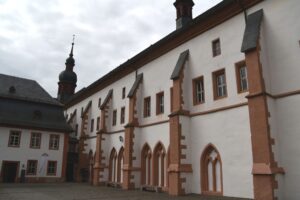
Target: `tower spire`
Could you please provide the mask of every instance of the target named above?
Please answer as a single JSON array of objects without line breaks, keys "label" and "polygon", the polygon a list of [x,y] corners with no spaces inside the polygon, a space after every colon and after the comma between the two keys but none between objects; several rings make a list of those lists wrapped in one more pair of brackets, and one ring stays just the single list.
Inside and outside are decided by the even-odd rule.
[{"label": "tower spire", "polygon": [[65,103],[75,92],[76,85],[77,81],[77,76],[75,72],[74,73],[73,68],[75,65],[75,60],[73,57],[73,53],[74,45],[75,35],[73,35],[72,44],[71,50],[69,56],[66,60],[66,64],[65,62],[66,67],[64,71],[63,71],[59,74],[58,91],[58,95],[57,97],[60,102]]},{"label": "tower spire", "polygon": [[73,70],[73,68],[75,65],[75,61],[73,57],[73,53],[74,45],[75,36],[73,33],[72,45],[71,50],[69,56],[66,60],[66,64],[65,62],[67,68],[70,70]]},{"label": "tower spire", "polygon": [[69,56],[72,57],[73,57],[73,50],[75,37],[75,34],[73,34],[73,37],[71,50]]}]

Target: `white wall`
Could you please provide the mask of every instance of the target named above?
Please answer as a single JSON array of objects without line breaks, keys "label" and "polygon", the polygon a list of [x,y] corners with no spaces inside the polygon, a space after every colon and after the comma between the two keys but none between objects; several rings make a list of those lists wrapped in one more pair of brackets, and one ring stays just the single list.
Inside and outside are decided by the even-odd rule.
[{"label": "white wall", "polygon": [[251,171],[252,167],[251,137],[248,113],[248,106],[243,106],[243,107],[202,116],[195,117],[191,119],[191,140],[192,152],[193,178],[191,186],[192,193],[200,193],[200,160],[202,153],[207,145],[211,143],[216,147],[220,154],[222,162],[223,178],[223,190],[224,196],[237,197],[253,198],[253,184]]},{"label": "white wall", "polygon": [[[298,22],[300,5],[298,0],[291,0],[287,1],[277,0],[267,0],[250,9],[249,13],[262,7],[264,10],[264,17],[262,25],[261,40],[261,59],[267,92],[274,95],[291,92],[296,90],[300,90],[298,75],[300,71],[299,65],[300,61],[300,49],[299,45],[300,35],[300,25]],[[300,129],[298,121],[300,110],[298,109],[299,95],[278,99],[274,99],[268,98],[268,107],[270,114],[269,120],[271,136],[276,141],[272,148],[275,158],[278,163],[279,167],[283,167],[286,173],[285,175],[275,175],[280,188],[275,192],[279,199],[283,199],[296,200],[300,198],[299,188],[296,181],[300,179],[300,174],[298,170],[300,167],[300,162],[297,158],[300,154],[299,146],[296,141],[299,141],[299,135]]]},{"label": "white wall", "polygon": [[[61,177],[62,165],[63,152],[64,144],[64,134],[60,133],[44,131],[29,130],[25,129],[11,128],[0,127],[0,169],[2,169],[2,161],[20,161],[19,172],[19,176],[20,176],[22,165],[24,165],[26,170],[28,160],[38,160],[38,168],[36,176],[25,176],[30,177]],[[41,158],[44,153],[48,154],[47,160],[57,161],[57,172],[55,176],[46,176],[47,168],[47,162],[44,167],[43,163],[41,162],[42,158]],[[9,135],[11,130],[21,131],[20,147],[8,147]],[[34,149],[30,148],[30,144],[31,132],[37,132],[41,133],[41,145],[40,149]],[[60,135],[59,146],[59,150],[49,150],[49,144],[50,134],[56,134]]]},{"label": "white wall", "polygon": [[[189,49],[190,53],[189,60],[186,64],[184,72],[186,77],[183,82],[184,94],[184,108],[193,113],[201,112],[247,102],[245,97],[248,93],[238,94],[236,82],[235,63],[245,59],[244,54],[240,52],[245,26],[244,16],[242,13],[185,43],[138,69],[138,73],[144,73],[144,79],[138,92],[137,109],[140,125],[145,125],[151,123],[167,120],[170,113],[170,88],[172,84],[170,77],[181,52]],[[196,117],[185,120],[183,127],[185,133],[189,132],[190,138],[187,139],[188,149],[188,159],[192,164],[193,170],[192,181],[184,186],[189,191],[200,194],[200,156],[205,146],[209,143],[215,144],[221,155],[223,167],[223,184],[225,196],[248,197],[253,198],[253,187],[251,171],[252,165],[252,156],[251,139],[248,108],[244,107]],[[300,24],[296,22],[299,16],[300,5],[298,0],[283,1],[279,0],[266,0],[246,11],[250,14],[264,7],[264,17],[261,36],[262,46],[262,65],[267,91],[273,94],[299,90],[299,54]],[[272,135],[275,139],[276,144],[273,149],[280,166],[285,167],[286,175],[278,177],[280,188],[277,195],[286,199],[299,198],[296,194],[297,181],[300,177],[296,169],[300,168],[300,164],[295,158],[299,157],[299,149],[296,144],[298,140],[299,126],[296,122],[299,114],[297,103],[298,97],[292,97],[275,101],[269,101],[269,109],[271,114],[270,123]],[[99,97],[104,101],[109,89],[114,89],[113,98],[109,111],[108,128],[109,132],[122,130],[128,119],[129,99],[121,100],[122,87],[126,86],[127,95],[135,79],[135,73],[131,73],[76,105],[66,110],[69,115],[77,108],[77,123],[81,123],[80,115],[81,107],[85,107],[89,101],[93,101],[89,122],[93,118],[96,126],[96,118],[101,114],[97,106]],[[146,142],[150,145],[152,150],[158,141],[162,141],[167,149],[169,142],[169,124],[167,123],[135,130],[135,139],[134,153],[137,158],[134,162],[134,166],[138,167],[140,163],[140,150]],[[213,100],[213,91],[212,72],[225,68],[228,97],[218,100]],[[192,96],[192,79],[204,75],[205,99],[204,103],[193,107]],[[118,136],[124,133],[105,135],[106,140],[102,143],[107,157],[112,147],[119,148]],[[165,100],[165,113],[157,116],[155,112],[156,94],[164,90]],[[143,118],[143,99],[151,95],[151,117]],[[221,42],[221,55],[216,57],[212,56],[211,42],[218,38]],[[122,106],[126,106],[126,121],[124,125],[120,125],[120,110]],[[113,109],[117,109],[117,126],[111,126],[111,117]],[[94,149],[96,145],[91,143],[88,147]],[[94,136],[97,131],[93,131],[89,136]],[[283,155],[294,155],[288,157]],[[139,183],[138,177],[135,181]]]}]

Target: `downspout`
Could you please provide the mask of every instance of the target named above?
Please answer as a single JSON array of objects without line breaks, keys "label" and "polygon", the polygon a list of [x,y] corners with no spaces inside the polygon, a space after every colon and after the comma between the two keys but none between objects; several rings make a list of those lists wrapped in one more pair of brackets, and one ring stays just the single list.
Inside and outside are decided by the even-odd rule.
[{"label": "downspout", "polygon": [[241,8],[244,14],[245,22],[246,24],[247,22],[247,10],[245,8],[242,0],[236,0],[239,5]]}]

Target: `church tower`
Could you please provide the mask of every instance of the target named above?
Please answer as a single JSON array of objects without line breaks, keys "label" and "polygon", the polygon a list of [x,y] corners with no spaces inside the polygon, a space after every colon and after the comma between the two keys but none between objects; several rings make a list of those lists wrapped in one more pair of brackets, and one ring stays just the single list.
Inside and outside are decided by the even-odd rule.
[{"label": "church tower", "polygon": [[192,14],[192,9],[194,5],[194,4],[193,0],[176,0],[176,1],[174,4],[174,5],[176,8],[177,14],[176,25],[176,29],[180,29],[181,28],[187,24],[193,19]]},{"label": "church tower", "polygon": [[75,91],[77,80],[77,76],[75,72],[73,72],[73,69],[75,65],[75,61],[73,57],[74,37],[73,35],[73,40],[71,50],[69,56],[66,60],[66,64],[65,62],[66,67],[64,71],[62,71],[59,75],[58,90],[58,94],[57,99],[62,103],[63,103],[67,102],[74,93]]}]

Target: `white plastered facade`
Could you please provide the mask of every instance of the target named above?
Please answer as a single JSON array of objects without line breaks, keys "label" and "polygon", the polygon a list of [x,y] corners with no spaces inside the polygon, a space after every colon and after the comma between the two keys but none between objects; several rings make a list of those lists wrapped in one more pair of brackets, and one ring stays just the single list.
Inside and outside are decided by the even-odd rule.
[{"label": "white plastered facade", "polygon": [[[187,180],[183,187],[186,193],[201,193],[200,157],[207,144],[213,144],[221,155],[222,164],[223,196],[253,198],[252,154],[250,122],[246,96],[248,92],[238,94],[236,77],[235,64],[245,59],[245,55],[240,52],[245,26],[245,16],[241,13],[219,25],[190,40],[138,69],[137,74],[143,73],[143,81],[138,91],[137,100],[137,114],[140,127],[134,130],[134,155],[137,159],[133,161],[133,167],[140,167],[141,159],[141,151],[146,142],[153,151],[158,141],[162,143],[167,151],[170,144],[168,116],[170,112],[170,89],[172,85],[171,75],[181,52],[189,49],[189,58],[184,67],[183,93],[184,103],[183,107],[192,114],[206,112],[227,107],[234,107],[222,111],[196,115],[191,117],[181,117],[182,133],[186,138],[184,143],[187,147],[184,151],[187,157],[181,161],[192,165],[192,173],[181,174]],[[279,0],[266,0],[249,9],[248,15],[260,9],[264,9],[264,16],[261,33],[261,59],[265,84],[267,92],[274,95],[299,90],[299,53],[300,25],[296,21],[299,17],[300,3],[296,0],[283,1]],[[272,136],[275,140],[273,151],[279,166],[284,168],[286,175],[275,175],[279,185],[276,195],[281,199],[295,200],[300,198],[297,192],[297,183],[300,179],[300,175],[298,171],[300,167],[298,142],[299,138],[299,96],[290,96],[278,99],[268,98],[268,107],[270,114],[269,123]],[[68,116],[77,108],[76,118],[80,131],[81,121],[79,111],[92,100],[92,105],[89,120],[95,119],[101,114],[98,105],[99,97],[104,100],[109,90],[113,88],[113,98],[108,112],[107,129],[112,134],[106,134],[102,143],[106,165],[108,165],[110,152],[114,148],[118,151],[123,145],[119,138],[124,136],[124,126],[128,121],[129,98],[122,99],[122,88],[126,87],[126,96],[135,81],[135,73],[131,73],[73,106],[66,109]],[[212,73],[221,69],[225,69],[228,97],[214,101]],[[198,105],[193,105],[192,79],[199,77],[204,76],[205,98],[205,103]],[[164,113],[156,116],[156,94],[164,91]],[[218,38],[220,39],[222,52],[220,56],[212,57],[211,42]],[[146,118],[143,115],[144,98],[151,96],[151,116]],[[95,153],[96,139],[89,139],[87,150],[92,149]],[[125,123],[120,125],[120,110],[125,105]],[[112,112],[117,108],[117,126],[112,126]],[[139,173],[135,172],[134,180],[136,188],[140,186]],[[96,136],[96,131],[94,127],[94,131],[88,136]],[[154,124],[158,122],[165,122],[160,124]]]},{"label": "white plastered facade", "polygon": [[[62,174],[63,157],[64,143],[64,134],[62,133],[53,132],[38,130],[33,130],[16,128],[0,127],[0,163],[0,169],[2,169],[2,165],[3,161],[8,161],[19,162],[19,169],[17,173],[17,177],[20,178],[22,169],[27,169],[27,160],[38,160],[37,166],[36,175],[28,175],[26,174],[25,178],[30,178],[37,179],[34,181],[39,182],[39,178],[45,178],[46,181],[51,181],[52,178],[61,178]],[[9,144],[10,131],[16,131],[21,132],[20,143],[19,147],[10,147]],[[41,133],[41,141],[40,148],[36,149],[30,147],[31,132],[36,133]],[[49,142],[51,134],[59,135],[59,146],[58,150],[53,150],[49,149]],[[47,161],[57,161],[56,175],[47,175]],[[22,167],[24,164],[24,168]]]}]

